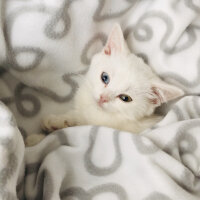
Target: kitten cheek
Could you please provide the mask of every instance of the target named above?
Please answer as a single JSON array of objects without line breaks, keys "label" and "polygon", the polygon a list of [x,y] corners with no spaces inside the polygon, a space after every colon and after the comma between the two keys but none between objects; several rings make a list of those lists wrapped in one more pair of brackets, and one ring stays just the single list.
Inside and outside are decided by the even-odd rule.
[{"label": "kitten cheek", "polygon": [[105,103],[102,105],[105,110],[109,112],[112,112],[113,110],[111,105],[109,104],[111,103]]},{"label": "kitten cheek", "polygon": [[93,95],[94,100],[97,102],[99,101],[99,96],[97,95]]},{"label": "kitten cheek", "polygon": [[99,88],[96,87],[92,89],[93,91],[92,92],[93,96],[95,99],[99,99],[101,92],[100,94],[101,90],[99,93]]}]

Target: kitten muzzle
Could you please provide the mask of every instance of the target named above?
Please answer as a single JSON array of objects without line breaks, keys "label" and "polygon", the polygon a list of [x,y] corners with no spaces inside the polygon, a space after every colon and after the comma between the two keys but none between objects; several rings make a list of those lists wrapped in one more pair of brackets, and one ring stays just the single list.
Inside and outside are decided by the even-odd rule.
[{"label": "kitten muzzle", "polygon": [[104,95],[101,95],[99,101],[98,102],[99,106],[101,106],[105,103],[109,101],[109,100],[108,96]]}]

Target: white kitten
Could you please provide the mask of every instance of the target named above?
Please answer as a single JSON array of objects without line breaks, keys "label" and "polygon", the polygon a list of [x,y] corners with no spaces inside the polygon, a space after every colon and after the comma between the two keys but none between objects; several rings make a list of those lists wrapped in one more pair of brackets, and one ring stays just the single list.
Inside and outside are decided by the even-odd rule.
[{"label": "white kitten", "polygon": [[92,58],[91,65],[88,72],[84,78],[75,96],[73,109],[60,116],[51,115],[43,120],[43,128],[50,132],[54,130],[70,126],[83,125],[97,125],[106,126],[135,133],[138,133],[153,125],[161,119],[161,117],[153,115],[155,108],[168,101],[181,96],[184,94],[182,90],[176,87],[163,82],[158,76],[154,74],[149,66],[143,62],[143,60],[131,53],[125,43],[122,31],[119,25],[117,23],[113,28],[110,34],[107,42],[103,50]]},{"label": "white kitten", "polygon": [[89,70],[76,94],[72,110],[61,116],[51,116],[44,120],[44,127],[51,131],[58,128],[62,128],[67,126],[84,125],[90,124],[97,125],[107,126],[123,130],[127,130],[134,133],[138,133],[157,122],[158,119],[152,115],[156,107],[163,103],[183,95],[183,91],[176,87],[168,84],[160,80],[152,71],[149,66],[144,63],[143,60],[131,53],[127,47],[124,40],[122,31],[119,25],[117,23],[113,28],[109,37],[106,45],[103,49],[103,51],[95,55],[92,59],[91,65]]}]

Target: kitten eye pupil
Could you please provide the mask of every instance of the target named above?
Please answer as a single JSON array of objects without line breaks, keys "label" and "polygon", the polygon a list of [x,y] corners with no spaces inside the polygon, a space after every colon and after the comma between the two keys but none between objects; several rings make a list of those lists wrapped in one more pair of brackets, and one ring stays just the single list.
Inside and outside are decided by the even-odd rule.
[{"label": "kitten eye pupil", "polygon": [[125,94],[121,94],[120,96],[119,94],[119,97],[122,101],[127,102],[131,102],[132,100],[133,99],[129,96]]},{"label": "kitten eye pupil", "polygon": [[101,75],[101,79],[103,82],[104,83],[107,85],[110,81],[109,75],[105,72],[104,71]]}]

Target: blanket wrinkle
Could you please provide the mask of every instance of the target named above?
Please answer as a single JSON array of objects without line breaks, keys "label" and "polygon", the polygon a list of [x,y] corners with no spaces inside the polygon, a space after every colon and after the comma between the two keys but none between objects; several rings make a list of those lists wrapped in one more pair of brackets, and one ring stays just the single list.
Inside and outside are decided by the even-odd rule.
[{"label": "blanket wrinkle", "polygon": [[[25,0],[0,0],[0,7],[0,200],[64,200],[68,199],[87,200],[156,200],[200,200],[200,99],[199,95],[200,87],[199,75],[200,65],[200,56],[199,52],[200,40],[200,2],[189,0],[170,0],[166,1],[158,0],[120,0],[116,2],[112,0]],[[144,59],[161,78],[183,89],[187,93],[184,97],[160,107],[158,112],[166,116],[158,124],[138,135],[112,129],[107,127],[85,126],[72,127],[56,131],[48,136],[36,146],[25,149],[23,139],[30,134],[41,133],[40,123],[43,116],[53,113],[58,115],[72,106],[74,94],[80,83],[80,77],[87,72],[92,56],[102,49],[112,25],[117,21],[122,27],[127,44],[132,52]]]}]

